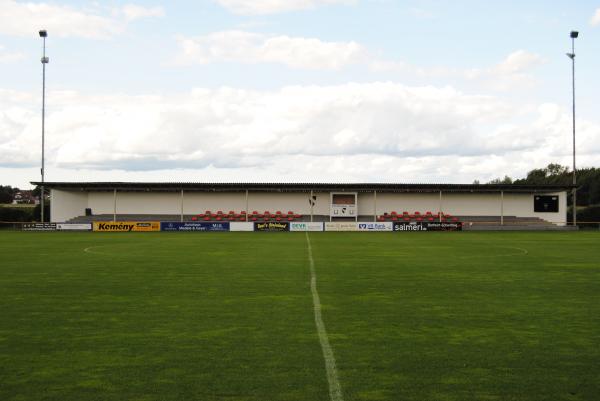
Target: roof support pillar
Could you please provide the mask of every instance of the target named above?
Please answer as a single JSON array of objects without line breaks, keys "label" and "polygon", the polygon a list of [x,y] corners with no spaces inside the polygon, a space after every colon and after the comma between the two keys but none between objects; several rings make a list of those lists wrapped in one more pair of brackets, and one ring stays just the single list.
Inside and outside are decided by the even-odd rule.
[{"label": "roof support pillar", "polygon": [[313,222],[313,218],[314,204],[315,203],[314,199],[313,190],[311,190],[310,193],[310,197],[309,201],[310,207],[310,221]]},{"label": "roof support pillar", "polygon": [[117,206],[117,190],[118,189],[114,188],[113,195],[113,222],[116,222]]},{"label": "roof support pillar", "polygon": [[250,190],[246,189],[245,194],[245,210],[246,215],[245,217],[247,222],[248,220],[248,216],[249,216],[248,212],[249,198],[249,191]]},{"label": "roof support pillar", "polygon": [[500,192],[501,198],[501,202],[500,207],[501,205],[500,216],[500,223],[502,227],[504,224],[504,191],[502,191]]},{"label": "roof support pillar", "polygon": [[184,191],[185,190],[181,189],[181,193],[180,206],[181,210],[180,211],[180,221],[183,222],[184,220]]},{"label": "roof support pillar", "polygon": [[442,220],[443,208],[443,203],[442,190],[440,190],[439,193],[439,206],[438,215],[439,221],[441,224]]},{"label": "roof support pillar", "polygon": [[377,191],[375,190],[373,191],[374,199],[374,212],[373,221],[376,222],[377,220]]}]

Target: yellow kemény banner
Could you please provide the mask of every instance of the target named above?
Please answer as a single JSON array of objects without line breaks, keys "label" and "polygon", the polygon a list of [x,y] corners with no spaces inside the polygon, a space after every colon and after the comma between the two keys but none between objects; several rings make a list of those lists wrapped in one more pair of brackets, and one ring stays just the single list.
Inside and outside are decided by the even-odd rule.
[{"label": "yellow kem\u00e9ny banner", "polygon": [[147,232],[160,231],[160,222],[93,222],[93,231],[104,232]]}]

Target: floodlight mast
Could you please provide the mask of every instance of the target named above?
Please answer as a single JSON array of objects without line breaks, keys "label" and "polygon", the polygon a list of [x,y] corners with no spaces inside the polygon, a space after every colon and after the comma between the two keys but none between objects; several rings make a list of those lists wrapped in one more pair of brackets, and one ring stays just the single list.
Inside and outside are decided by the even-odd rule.
[{"label": "floodlight mast", "polygon": [[572,190],[573,206],[572,215],[573,213],[573,226],[575,227],[577,223],[577,219],[576,215],[577,211],[577,199],[576,192],[577,194],[576,182],[577,184],[576,175],[576,108],[575,85],[575,58],[576,56],[574,43],[579,34],[578,31],[570,31],[570,37],[572,40],[572,52],[566,55],[572,60],[572,127],[573,157],[573,161],[572,182],[573,186]]},{"label": "floodlight mast", "polygon": [[43,41],[43,55],[41,61],[43,68],[43,76],[42,99],[42,146],[41,169],[41,182],[42,180],[40,196],[41,218],[41,222],[44,223],[45,219],[45,191],[44,187],[45,177],[45,89],[46,65],[49,61],[49,59],[46,55],[46,48],[45,44],[47,35],[47,30],[40,30],[39,35]]}]

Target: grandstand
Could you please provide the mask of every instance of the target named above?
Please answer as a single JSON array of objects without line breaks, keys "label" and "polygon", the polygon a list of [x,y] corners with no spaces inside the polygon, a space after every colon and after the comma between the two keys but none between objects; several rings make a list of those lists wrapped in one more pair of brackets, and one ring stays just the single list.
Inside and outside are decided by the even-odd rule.
[{"label": "grandstand", "polygon": [[567,218],[567,192],[570,186],[495,184],[407,184],[245,183],[139,183],[117,182],[45,182],[51,193],[51,222],[136,221],[277,222],[294,221],[317,222],[353,221],[360,222],[461,222],[472,228],[512,227],[553,228],[565,226]]}]

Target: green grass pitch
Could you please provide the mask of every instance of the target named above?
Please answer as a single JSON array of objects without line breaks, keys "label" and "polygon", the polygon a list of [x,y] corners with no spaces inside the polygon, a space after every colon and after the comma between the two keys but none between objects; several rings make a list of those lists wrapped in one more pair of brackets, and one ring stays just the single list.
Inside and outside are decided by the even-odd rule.
[{"label": "green grass pitch", "polygon": [[[330,399],[324,360],[315,325],[306,237],[304,233],[34,233],[0,232],[0,401],[27,400],[193,400],[314,401]],[[454,400],[591,401],[600,399],[600,233],[462,233],[310,233],[323,319],[335,359],[344,400]]]}]

